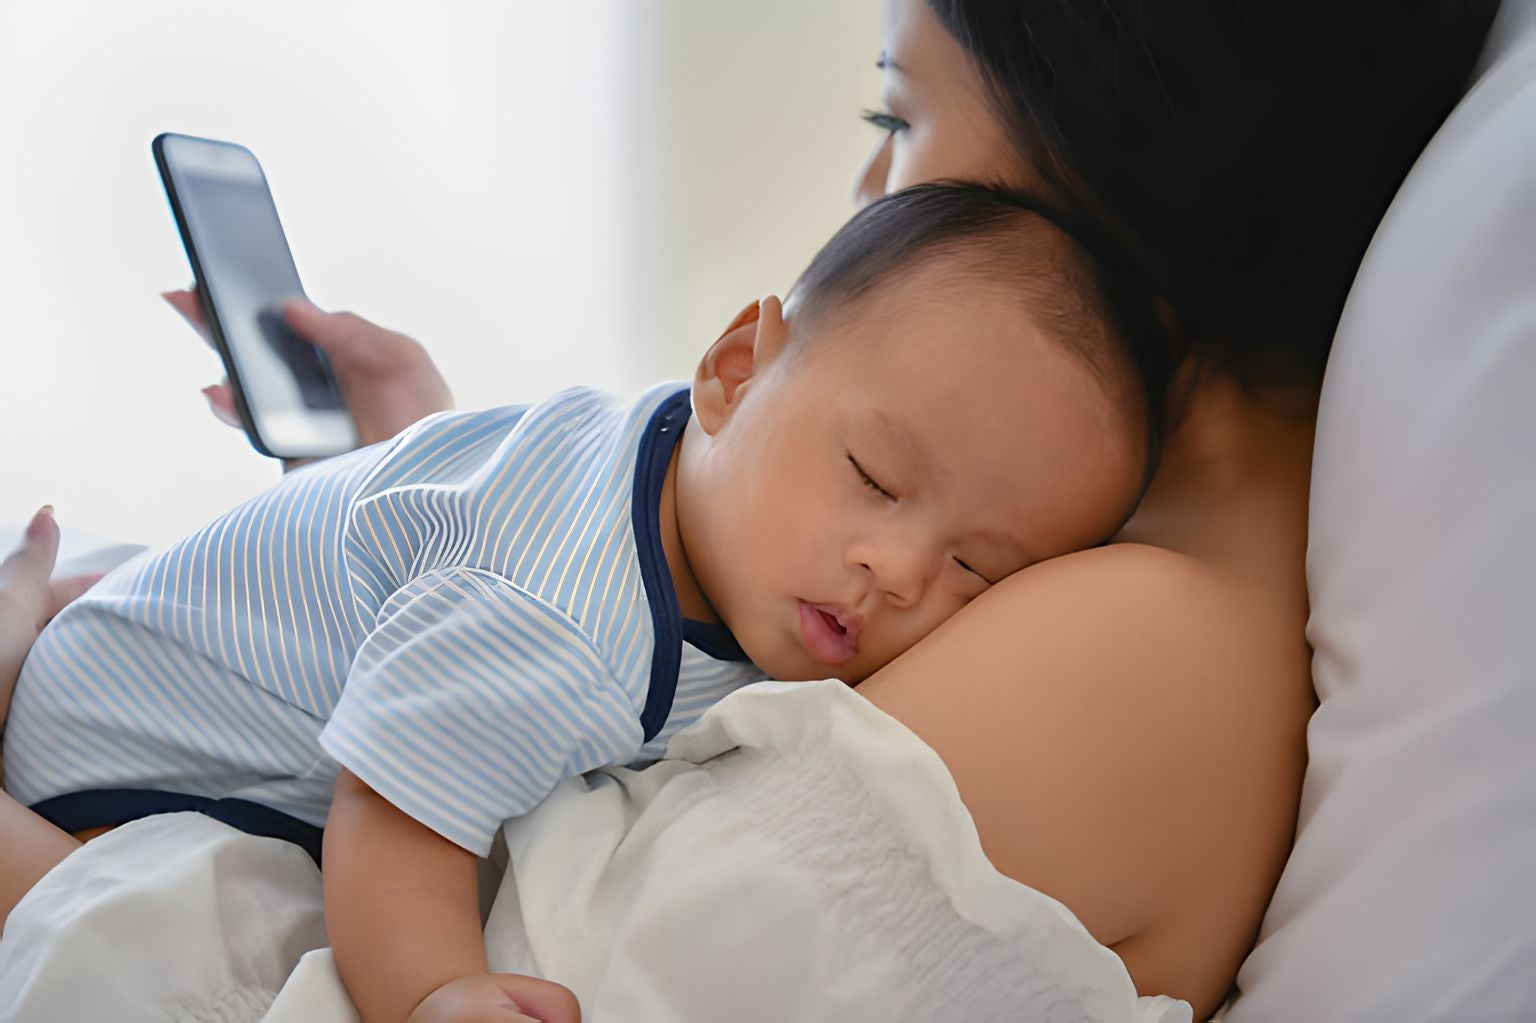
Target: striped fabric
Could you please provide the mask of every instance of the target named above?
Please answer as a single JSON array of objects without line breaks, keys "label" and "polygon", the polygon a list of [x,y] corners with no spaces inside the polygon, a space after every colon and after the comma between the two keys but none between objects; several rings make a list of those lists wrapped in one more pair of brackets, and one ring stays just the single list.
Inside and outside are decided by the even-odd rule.
[{"label": "striped fabric", "polygon": [[[126,564],[54,620],[27,659],[6,735],[6,788],[25,804],[90,789],[154,789],[259,802],[317,825],[323,822],[339,762],[409,814],[466,849],[484,855],[501,821],[527,811],[564,776],[659,755],[668,739],[726,693],[763,676],[746,660],[720,659],[681,642],[684,633],[654,523],[663,470],[687,417],[687,393],[674,384],[654,389],[630,407],[590,390],[571,390],[537,406],[431,416],[391,442],[307,467],[177,545]],[[648,732],[643,718],[648,696],[663,702]]]}]

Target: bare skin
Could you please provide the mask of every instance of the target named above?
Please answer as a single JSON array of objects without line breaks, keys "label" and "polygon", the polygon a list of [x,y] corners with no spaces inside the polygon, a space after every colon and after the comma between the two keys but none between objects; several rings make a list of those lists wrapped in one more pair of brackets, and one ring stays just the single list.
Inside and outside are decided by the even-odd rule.
[{"label": "bare skin", "polygon": [[914,648],[860,685],[860,692],[929,742],[946,762],[976,822],[987,853],[1003,874],[1057,897],[1124,960],[1140,991],[1182,996],[1207,1015],[1219,1004],[1253,938],[1290,846],[1305,760],[1304,728],[1314,706],[1304,629],[1307,611],[1304,563],[1314,395],[1249,395],[1215,375],[1195,383],[1151,489],[1114,544],[1033,566],[996,585]]},{"label": "bare skin", "polygon": [[1063,901],[1099,940],[1119,953],[1141,992],[1184,997],[1203,1019],[1219,1005],[1253,938],[1290,846],[1305,760],[1304,731],[1313,707],[1303,565],[1311,428],[1309,421],[1268,413],[1221,380],[1199,390],[1146,503],[1114,544],[1028,568],[993,589],[859,689],[863,695],[914,730],[942,756],[977,824],[986,852],[1001,872]]},{"label": "bare skin", "polygon": [[[998,870],[1059,899],[1125,962],[1140,991],[1184,997],[1202,1019],[1218,1006],[1252,941],[1290,845],[1305,759],[1304,731],[1313,706],[1303,558],[1315,395],[1249,395],[1214,375],[1194,385],[1150,493],[1115,544],[1028,567],[990,589],[923,641],[862,684],[859,691],[926,740],[946,762]],[[1027,162],[1009,149],[980,92],[981,78],[920,0],[889,0],[886,17],[887,106],[897,128],[877,146],[854,188],[861,202],[922,180],[955,177],[1028,185],[1039,181]],[[26,844],[33,869],[67,854],[68,837],[34,832],[5,816],[6,856]],[[374,370],[414,400],[442,385],[430,362],[404,357]],[[431,408],[396,415],[358,388],[358,419],[397,429]],[[398,348],[400,336],[352,318],[346,328]],[[340,321],[317,320],[311,335],[340,328]]]},{"label": "bare skin", "polygon": [[[1136,514],[1111,545],[1028,568],[993,588],[859,690],[930,743],[949,766],[991,859],[1003,873],[1059,899],[1124,960],[1140,992],[1185,998],[1203,1019],[1218,1007],[1250,946],[1291,845],[1305,762],[1305,726],[1313,709],[1304,563],[1315,393],[1246,394],[1228,379],[1184,368],[1188,392],[1156,478]],[[964,178],[1040,190],[1042,178],[1027,158],[1010,147],[979,70],[921,0],[886,0],[884,134],[854,182],[855,201],[861,203],[924,180]]]},{"label": "bare skin", "polygon": [[[985,849],[1000,872],[1057,897],[1124,960],[1140,991],[1184,996],[1204,1015],[1218,1004],[1252,938],[1288,849],[1304,760],[1303,731],[1313,705],[1303,627],[1306,609],[1302,562],[1312,424],[1306,414],[1270,409],[1214,378],[1197,389],[1151,492],[1116,544],[1034,565],[990,589],[934,633],[860,686],[861,693],[919,734],[943,757],[978,827]],[[0,570],[0,623],[21,624],[0,634],[0,695],[8,696],[27,646],[68,594],[50,592],[45,584],[58,534],[50,518]],[[0,913],[8,914],[18,898],[79,843],[0,795]]]},{"label": "bare skin", "polygon": [[[50,508],[35,514],[19,547],[6,554],[0,565],[0,729],[6,720],[12,693],[24,658],[43,627],[58,611],[95,581],[96,577],[82,577],[51,583],[49,578],[56,558],[59,533]],[[0,790],[0,848],[0,926],[23,895],[59,861],[79,846],[79,841],[40,818]]]},{"label": "bare skin", "polygon": [[[424,903],[447,896],[466,903],[468,926],[427,949],[418,944],[396,965],[402,977],[436,970],[441,980],[407,1002],[415,1006],[408,1023],[460,1023],[482,1019],[516,1023],[579,1023],[580,1009],[571,991],[558,984],[533,977],[485,972],[483,939],[478,924],[474,860],[469,854],[459,851],[459,870],[444,877],[421,871],[381,900],[379,887],[341,892],[365,903],[392,926],[415,918]],[[95,575],[50,581],[60,535],[49,509],[36,514],[19,546],[0,560],[0,732],[5,724],[11,696],[24,659],[43,627],[67,604],[97,580]],[[58,829],[0,790],[0,910],[0,924],[36,882],[92,835],[72,836]],[[381,829],[359,835],[342,829],[339,836],[374,842],[368,852],[415,863],[440,853],[438,836],[398,813]],[[337,794],[338,812],[344,815],[379,798],[345,772]],[[373,1001],[390,995],[389,990],[367,991],[357,1000],[367,1020],[404,1018],[374,1009]],[[459,965],[466,959],[480,966],[472,975]],[[365,913],[350,917],[365,926],[371,920]],[[327,849],[338,839],[328,830]],[[327,902],[336,895],[327,885]]]}]

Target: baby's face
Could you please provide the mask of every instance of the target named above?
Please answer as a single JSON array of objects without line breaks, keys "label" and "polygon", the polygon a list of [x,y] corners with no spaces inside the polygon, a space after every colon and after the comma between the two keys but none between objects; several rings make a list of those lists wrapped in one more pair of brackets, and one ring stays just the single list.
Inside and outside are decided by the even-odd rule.
[{"label": "baby's face", "polygon": [[909,287],[859,300],[857,315],[831,318],[813,327],[839,336],[801,338],[749,381],[725,424],[706,436],[690,423],[679,482],[686,556],[704,594],[754,662],[775,678],[862,680],[911,646],[991,585],[1031,563],[1093,545],[1111,534],[1135,499],[1143,467],[1143,440],[1080,356],[1038,333],[1013,301],[982,288],[962,302],[922,302],[920,277]]}]

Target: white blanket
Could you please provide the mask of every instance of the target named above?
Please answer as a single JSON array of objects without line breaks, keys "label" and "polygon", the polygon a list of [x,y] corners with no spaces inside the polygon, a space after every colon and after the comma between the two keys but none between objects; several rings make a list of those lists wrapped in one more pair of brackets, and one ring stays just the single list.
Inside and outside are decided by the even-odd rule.
[{"label": "white blanket", "polygon": [[[731,696],[674,741],[666,760],[643,771],[614,770],[567,782],[531,814],[505,828],[511,860],[486,928],[492,969],[549,976],[576,990],[588,1023],[707,1021],[1104,1021],[1186,1023],[1191,1013],[1185,1002],[1137,997],[1124,965],[1056,901],[997,874],[983,855],[972,823],[938,757],[906,729],[836,682],[756,685]],[[318,874],[302,853],[279,842],[245,836],[197,815],[179,814],[138,821],[88,845],[50,874],[15,910],[0,943],[0,1019],[229,1020],[322,1023],[356,1020],[325,950],[298,955],[322,943]]]}]

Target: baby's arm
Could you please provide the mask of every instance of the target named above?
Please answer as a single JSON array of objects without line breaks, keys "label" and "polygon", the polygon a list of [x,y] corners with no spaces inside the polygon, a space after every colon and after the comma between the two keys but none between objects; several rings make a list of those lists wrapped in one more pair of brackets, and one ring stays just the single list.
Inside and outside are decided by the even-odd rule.
[{"label": "baby's arm", "polygon": [[342,980],[365,1021],[404,1020],[431,992],[457,978],[488,972],[478,910],[476,861],[474,855],[407,816],[345,769],[338,780],[324,839],[324,891],[326,924]]},{"label": "baby's arm", "polygon": [[349,994],[365,1022],[408,1020],[412,1023],[470,1020],[541,1021],[545,1023],[580,1023],[579,1005],[570,990],[547,980],[488,972],[479,918],[476,860],[473,855],[402,812],[345,769],[339,778],[326,831],[324,884],[326,921],[337,965]]},{"label": "baby's arm", "polygon": [[[491,573],[453,568],[418,577],[391,595],[354,660],[345,688],[320,738],[321,747],[346,770],[337,787],[325,840],[326,916],[344,982],[367,1019],[398,1020],[456,976],[492,977],[494,984],[471,984],[481,1005],[509,976],[486,974],[475,881],[475,857],[487,852],[502,821],[526,813],[562,780],[603,765],[630,761],[644,742],[635,700],[613,676],[592,641],[568,615]],[[540,982],[512,977],[507,996],[523,1005],[525,991]],[[435,997],[416,1023],[438,1010]],[[541,1013],[547,1021],[576,1017]],[[472,1018],[456,1011],[436,1018]]]}]

